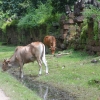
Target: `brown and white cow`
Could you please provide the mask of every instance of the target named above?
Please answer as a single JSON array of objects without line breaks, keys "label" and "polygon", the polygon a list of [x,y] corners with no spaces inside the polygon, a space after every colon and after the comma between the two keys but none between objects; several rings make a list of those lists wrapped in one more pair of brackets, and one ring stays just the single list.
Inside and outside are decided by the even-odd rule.
[{"label": "brown and white cow", "polygon": [[17,66],[15,67],[20,67],[20,77],[23,78],[23,66],[25,63],[34,62],[36,60],[38,63],[40,68],[39,73],[40,74],[41,74],[42,68],[42,62],[43,62],[46,68],[46,73],[48,73],[48,69],[47,62],[45,56],[45,45],[41,42],[32,42],[32,43],[26,46],[19,46],[16,48],[14,54],[11,56],[12,57],[7,60],[4,60],[3,63],[2,67],[3,71],[5,71],[12,67]]},{"label": "brown and white cow", "polygon": [[44,37],[44,44],[50,48],[52,54],[54,54],[56,49],[56,40],[54,36],[50,36],[48,35]]}]

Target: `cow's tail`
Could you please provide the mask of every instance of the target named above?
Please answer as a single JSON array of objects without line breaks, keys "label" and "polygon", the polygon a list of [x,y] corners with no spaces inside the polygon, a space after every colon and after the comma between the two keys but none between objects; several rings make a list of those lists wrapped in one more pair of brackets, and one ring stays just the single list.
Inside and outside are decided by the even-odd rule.
[{"label": "cow's tail", "polygon": [[43,43],[43,49],[41,59],[42,57],[42,62],[44,58],[45,60],[45,45]]},{"label": "cow's tail", "polygon": [[42,60],[46,68],[46,74],[48,74],[48,67],[47,62],[45,56],[45,45],[43,43],[43,49],[42,56]]}]

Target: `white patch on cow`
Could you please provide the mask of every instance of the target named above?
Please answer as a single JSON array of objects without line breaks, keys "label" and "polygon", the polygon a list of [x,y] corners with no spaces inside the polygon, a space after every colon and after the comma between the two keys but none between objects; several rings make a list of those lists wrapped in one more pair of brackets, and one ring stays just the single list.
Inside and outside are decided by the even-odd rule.
[{"label": "white patch on cow", "polygon": [[42,67],[40,67],[39,74],[40,76],[42,72]]}]

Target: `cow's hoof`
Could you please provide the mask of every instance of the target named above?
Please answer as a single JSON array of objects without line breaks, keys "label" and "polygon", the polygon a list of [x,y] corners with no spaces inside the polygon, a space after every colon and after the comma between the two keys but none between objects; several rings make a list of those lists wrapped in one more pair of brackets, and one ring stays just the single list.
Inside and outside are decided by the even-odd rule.
[{"label": "cow's hoof", "polygon": [[42,75],[43,74],[38,74],[38,77]]},{"label": "cow's hoof", "polygon": [[49,73],[46,73],[47,76]]}]

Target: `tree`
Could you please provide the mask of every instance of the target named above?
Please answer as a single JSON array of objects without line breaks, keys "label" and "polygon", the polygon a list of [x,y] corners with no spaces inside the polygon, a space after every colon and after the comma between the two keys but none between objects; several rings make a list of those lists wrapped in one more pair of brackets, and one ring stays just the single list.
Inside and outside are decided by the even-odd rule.
[{"label": "tree", "polygon": [[51,4],[54,9],[53,8],[53,13],[60,12],[60,13],[65,12],[65,6],[66,4],[72,6],[76,0],[51,0],[52,2],[52,4]]},{"label": "tree", "polygon": [[1,9],[4,13],[8,14],[8,16],[11,16],[15,14],[18,16],[20,16],[25,12],[26,8],[25,8],[20,4],[24,3],[25,0],[15,0],[17,1],[13,0],[2,0],[2,4]]}]

